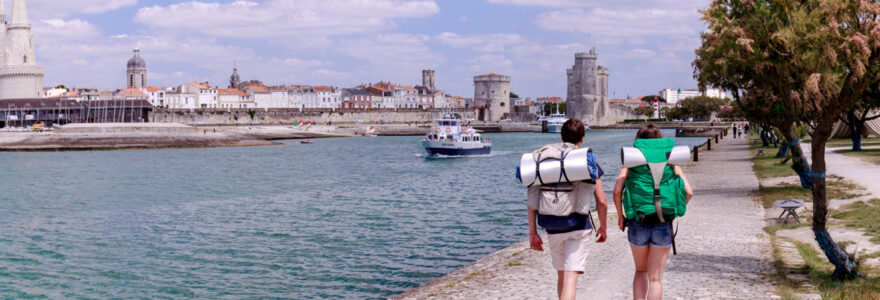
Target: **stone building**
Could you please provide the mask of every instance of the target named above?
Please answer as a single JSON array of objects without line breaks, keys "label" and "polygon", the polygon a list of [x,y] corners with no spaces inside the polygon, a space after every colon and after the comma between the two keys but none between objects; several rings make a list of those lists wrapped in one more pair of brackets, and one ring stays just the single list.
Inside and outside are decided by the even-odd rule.
[{"label": "stone building", "polygon": [[510,89],[510,85],[511,77],[493,73],[473,77],[474,78],[475,90],[474,105],[478,110],[478,121],[496,122],[501,120],[505,113],[509,113]]},{"label": "stone building", "polygon": [[134,54],[133,56],[127,63],[127,70],[126,74],[127,88],[139,89],[147,86],[147,70],[146,63],[144,59],[140,57],[140,51],[137,47],[133,50]]},{"label": "stone building", "polygon": [[230,84],[228,88],[231,89],[238,89],[241,83],[240,77],[237,70],[237,66],[235,65],[234,64],[233,73],[230,78]]},{"label": "stone building", "polygon": [[433,70],[427,69],[429,70],[423,70],[422,72],[423,82],[422,86],[432,93],[436,90],[435,77],[435,71]]},{"label": "stone building", "polygon": [[607,125],[606,116],[609,112],[608,81],[610,73],[608,69],[597,64],[598,56],[594,47],[587,53],[575,53],[575,62],[572,68],[567,70],[568,85],[567,100],[567,116],[570,118],[578,118],[591,125]]},{"label": "stone building", "polygon": [[6,51],[0,51],[0,99],[43,98],[43,86],[44,68],[36,65],[34,46],[34,40],[29,21],[25,0],[12,0],[12,19],[7,19],[4,1],[0,1],[0,47]]}]

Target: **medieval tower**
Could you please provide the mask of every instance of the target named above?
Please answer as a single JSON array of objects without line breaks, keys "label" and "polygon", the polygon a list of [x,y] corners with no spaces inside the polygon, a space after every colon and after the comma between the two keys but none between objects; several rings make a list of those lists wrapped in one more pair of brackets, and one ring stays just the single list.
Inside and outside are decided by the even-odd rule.
[{"label": "medieval tower", "polygon": [[509,113],[510,91],[510,85],[511,77],[498,74],[491,73],[474,77],[475,90],[474,101],[474,105],[480,111],[478,116],[480,121],[496,122],[501,120],[505,113]]},{"label": "medieval tower", "polygon": [[43,86],[44,68],[36,65],[34,45],[34,38],[31,31],[25,0],[12,0],[12,19],[7,19],[4,0],[0,0],[0,46],[6,51],[0,51],[0,99],[33,98],[43,97]]},{"label": "medieval tower", "polygon": [[608,69],[597,64],[598,56],[594,47],[587,53],[579,53],[575,54],[575,62],[572,68],[567,70],[568,85],[567,100],[567,116],[570,118],[578,118],[590,125],[609,125],[606,116],[609,112],[608,81],[610,74]]},{"label": "medieval tower", "polygon": [[423,70],[422,72],[423,82],[422,86],[423,86],[428,90],[433,93],[436,89],[435,80],[435,72],[436,71],[428,69],[430,70]]},{"label": "medieval tower", "polygon": [[136,47],[134,50],[134,54],[132,58],[127,62],[127,74],[126,78],[127,82],[126,86],[129,88],[141,88],[147,86],[147,70],[146,63],[144,59],[140,57],[140,50]]}]

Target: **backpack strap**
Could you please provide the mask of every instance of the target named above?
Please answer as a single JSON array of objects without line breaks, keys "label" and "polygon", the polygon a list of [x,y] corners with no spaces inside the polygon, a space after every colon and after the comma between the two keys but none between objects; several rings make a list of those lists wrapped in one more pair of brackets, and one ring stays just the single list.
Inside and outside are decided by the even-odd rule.
[{"label": "backpack strap", "polygon": [[536,176],[539,183],[540,181],[540,185],[545,185],[541,177],[540,167],[541,163],[541,157],[542,153],[539,153],[537,158],[536,161]]},{"label": "backpack strap", "polygon": [[668,163],[664,162],[662,163],[649,163],[648,165],[650,170],[652,174],[654,186],[654,202],[656,213],[661,223],[666,223],[665,219],[662,212],[662,208],[660,190],[660,186],[662,179],[663,174]]},{"label": "backpack strap", "polygon": [[561,172],[560,177],[560,183],[564,177],[566,183],[571,183],[571,180],[568,178],[565,167],[565,160],[570,151],[564,151],[561,156],[560,161],[560,168]]}]

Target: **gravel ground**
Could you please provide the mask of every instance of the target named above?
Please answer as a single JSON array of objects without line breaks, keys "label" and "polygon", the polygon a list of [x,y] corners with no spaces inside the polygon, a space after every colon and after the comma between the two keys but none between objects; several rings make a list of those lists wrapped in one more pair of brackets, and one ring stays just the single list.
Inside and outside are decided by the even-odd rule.
[{"label": "gravel ground", "polygon": [[[700,152],[701,162],[692,164],[685,170],[696,192],[685,216],[676,222],[681,227],[677,238],[678,256],[670,256],[664,280],[664,299],[774,299],[775,288],[770,280],[773,272],[769,241],[762,229],[765,225],[764,210],[749,196],[758,186],[758,181],[752,170],[746,139],[726,139],[719,145],[713,146],[714,151]],[[549,254],[527,250],[528,242],[522,242],[494,254],[444,277],[394,298],[409,299],[552,299],[556,297],[556,275],[550,264]],[[588,273],[580,278],[578,288],[578,299],[632,299],[631,283],[634,267],[625,234],[616,229],[616,218],[608,218],[615,228],[609,228],[609,242],[595,245],[590,251]]]}]

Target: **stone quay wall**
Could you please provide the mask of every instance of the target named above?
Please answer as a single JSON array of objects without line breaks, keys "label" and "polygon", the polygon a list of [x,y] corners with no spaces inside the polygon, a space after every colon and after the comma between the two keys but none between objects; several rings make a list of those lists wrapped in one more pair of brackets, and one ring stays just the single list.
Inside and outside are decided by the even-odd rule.
[{"label": "stone quay wall", "polygon": [[414,109],[410,110],[398,109],[353,110],[309,109],[301,111],[297,109],[243,110],[239,109],[225,110],[220,109],[212,110],[158,110],[150,113],[150,121],[157,123],[176,123],[194,125],[267,125],[292,124],[299,121],[312,122],[316,124],[325,124],[331,122],[335,124],[355,124],[360,123],[373,124],[432,123],[450,112],[460,115],[462,119],[476,119],[476,114],[474,110],[464,109],[424,110]]}]

